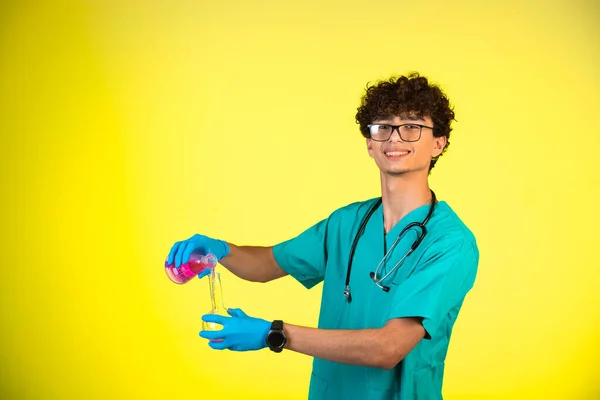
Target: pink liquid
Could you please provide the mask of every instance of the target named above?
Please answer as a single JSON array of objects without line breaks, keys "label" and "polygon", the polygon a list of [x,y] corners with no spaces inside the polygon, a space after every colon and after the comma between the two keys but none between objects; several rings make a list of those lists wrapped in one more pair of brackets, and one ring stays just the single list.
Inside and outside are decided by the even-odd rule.
[{"label": "pink liquid", "polygon": [[190,257],[188,263],[183,264],[178,268],[176,268],[174,263],[170,265],[165,261],[165,267],[167,276],[175,283],[180,284],[184,284],[206,269],[215,267],[217,263],[217,259],[213,254],[203,255],[193,253]]}]

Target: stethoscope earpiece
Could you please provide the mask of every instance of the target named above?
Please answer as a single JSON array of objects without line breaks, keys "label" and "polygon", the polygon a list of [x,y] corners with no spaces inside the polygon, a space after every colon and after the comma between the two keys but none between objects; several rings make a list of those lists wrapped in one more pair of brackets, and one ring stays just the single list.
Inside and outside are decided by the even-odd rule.
[{"label": "stethoscope earpiece", "polygon": [[369,274],[374,283],[379,287],[386,292],[388,292],[390,291],[390,287],[386,286],[380,284],[381,281],[376,280],[375,277],[375,272],[370,272],[370,274]]}]

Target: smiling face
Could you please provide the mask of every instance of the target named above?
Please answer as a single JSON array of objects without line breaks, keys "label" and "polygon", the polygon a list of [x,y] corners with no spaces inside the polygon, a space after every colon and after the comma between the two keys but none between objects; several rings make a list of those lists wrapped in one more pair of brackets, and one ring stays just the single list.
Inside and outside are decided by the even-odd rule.
[{"label": "smiling face", "polygon": [[[406,76],[393,77],[368,85],[358,107],[355,118],[360,127],[360,133],[367,141],[369,153],[375,160],[383,174],[401,174],[424,170],[427,176],[436,165],[440,156],[445,153],[450,144],[450,136],[455,115],[448,98],[438,85],[432,83],[425,77],[414,71]],[[399,136],[397,128],[393,130],[391,137],[386,133],[386,127],[382,130],[383,135],[379,135],[382,142],[373,141],[371,125],[378,122],[399,125],[403,122],[435,127],[435,133],[429,128],[423,128],[421,136],[417,142],[410,141],[410,130],[403,131],[403,141]],[[401,153],[389,153],[385,154],[387,148]]]},{"label": "smiling face", "polygon": [[[381,172],[387,175],[404,175],[410,173],[421,173],[428,174],[431,160],[441,154],[446,144],[446,137],[433,137],[433,122],[429,116],[419,117],[414,114],[409,115],[384,117],[375,119],[372,123],[380,126],[372,128],[371,138],[367,138],[367,146],[369,154],[375,161]],[[391,136],[389,136],[389,125],[394,125]],[[423,126],[419,137],[419,125]],[[398,131],[403,131],[401,136]],[[395,127],[406,124],[399,128]]]}]

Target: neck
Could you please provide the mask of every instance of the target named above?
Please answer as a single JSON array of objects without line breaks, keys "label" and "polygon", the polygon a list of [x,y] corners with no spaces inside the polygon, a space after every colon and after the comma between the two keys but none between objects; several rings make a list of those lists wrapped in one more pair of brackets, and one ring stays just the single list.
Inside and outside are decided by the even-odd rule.
[{"label": "neck", "polygon": [[395,176],[381,174],[382,203],[383,207],[384,223],[385,234],[387,233],[405,216],[413,210],[426,204],[431,200],[431,193],[427,179],[410,174]]},{"label": "neck", "polygon": [[209,285],[211,298],[212,310],[220,310],[224,308],[223,301],[223,296],[221,282],[220,278],[220,274],[215,272],[214,268],[208,276]]}]

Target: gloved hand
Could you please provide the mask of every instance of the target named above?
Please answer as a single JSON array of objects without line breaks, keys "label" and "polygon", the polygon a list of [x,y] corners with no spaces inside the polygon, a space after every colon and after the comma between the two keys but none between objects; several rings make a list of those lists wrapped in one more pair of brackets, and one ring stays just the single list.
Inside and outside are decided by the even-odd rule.
[{"label": "gloved hand", "polygon": [[218,261],[228,255],[230,251],[229,245],[225,241],[214,239],[200,234],[196,234],[186,240],[177,242],[173,245],[167,258],[167,262],[170,266],[175,261],[175,267],[178,268],[183,264],[187,263],[192,253],[196,251],[200,251],[205,255],[211,253],[215,255]]},{"label": "gloved hand", "polygon": [[217,323],[223,325],[223,329],[216,331],[207,331],[203,330],[199,332],[200,337],[205,338],[210,340],[208,344],[212,349],[221,350],[228,349],[234,351],[245,351],[258,350],[267,347],[266,338],[272,324],[265,320],[248,316],[240,309],[235,309],[228,309],[228,313],[233,317],[228,317],[215,314],[207,314],[202,316],[202,321]]}]

